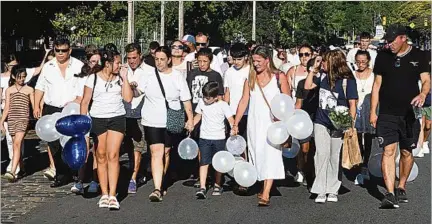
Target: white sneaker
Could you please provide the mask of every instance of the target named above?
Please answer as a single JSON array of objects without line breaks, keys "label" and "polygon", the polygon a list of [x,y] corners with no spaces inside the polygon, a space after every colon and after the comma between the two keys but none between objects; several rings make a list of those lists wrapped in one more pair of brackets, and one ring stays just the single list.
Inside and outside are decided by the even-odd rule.
[{"label": "white sneaker", "polygon": [[304,174],[303,176],[302,172],[297,172],[297,175],[295,177],[295,181],[299,183],[303,183],[304,178]]},{"label": "white sneaker", "polygon": [[423,148],[422,152],[425,154],[429,154],[430,153],[429,142],[427,142],[427,141],[423,143],[423,145],[422,150]]},{"label": "white sneaker", "polygon": [[316,203],[325,203],[326,201],[326,195],[324,194],[319,194],[315,200]]},{"label": "white sneaker", "polygon": [[338,200],[338,198],[336,194],[329,194],[327,198],[327,201],[330,202],[337,202]]},{"label": "white sneaker", "polygon": [[423,158],[424,156],[424,154],[422,148],[416,150],[418,150],[418,153],[415,155],[413,156],[419,158]]},{"label": "white sneaker", "polygon": [[358,174],[356,177],[355,181],[354,182],[355,185],[363,185],[364,183],[364,178],[362,174]]}]

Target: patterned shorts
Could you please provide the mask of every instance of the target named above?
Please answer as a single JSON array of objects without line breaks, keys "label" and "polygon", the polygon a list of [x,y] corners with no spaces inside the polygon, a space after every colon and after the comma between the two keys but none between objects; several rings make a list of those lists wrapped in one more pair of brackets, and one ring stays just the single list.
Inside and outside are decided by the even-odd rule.
[{"label": "patterned shorts", "polygon": [[15,136],[16,133],[21,132],[26,132],[28,127],[28,120],[21,120],[13,121],[9,120],[7,121],[8,125],[8,129],[9,133],[11,136]]}]

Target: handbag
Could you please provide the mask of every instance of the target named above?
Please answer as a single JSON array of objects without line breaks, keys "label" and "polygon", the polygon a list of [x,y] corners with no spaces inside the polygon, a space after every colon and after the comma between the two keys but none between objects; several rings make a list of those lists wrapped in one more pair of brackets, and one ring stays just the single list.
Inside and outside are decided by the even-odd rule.
[{"label": "handbag", "polygon": [[351,137],[350,137],[348,132],[345,133],[344,138],[342,154],[342,167],[347,169],[351,169],[351,168],[360,164],[363,162],[360,150],[360,148],[357,135],[357,130],[353,128],[353,132]]},{"label": "handbag", "polygon": [[181,107],[181,109],[177,110],[171,109],[167,100],[166,101],[166,97],[163,85],[158,71],[155,67],[155,71],[158,82],[163,96],[164,97],[167,111],[167,115],[166,130],[170,132],[176,134],[182,133],[184,129],[184,126],[185,116],[183,104],[180,103]]}]

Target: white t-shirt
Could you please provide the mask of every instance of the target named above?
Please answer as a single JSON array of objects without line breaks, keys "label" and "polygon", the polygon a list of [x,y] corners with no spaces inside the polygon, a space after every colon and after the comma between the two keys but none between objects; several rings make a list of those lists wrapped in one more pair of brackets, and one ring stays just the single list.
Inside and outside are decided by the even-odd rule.
[{"label": "white t-shirt", "polygon": [[[135,71],[133,71],[128,65],[128,75],[127,75],[129,83],[134,82],[138,83],[140,79],[144,76],[146,76],[149,74],[153,74],[155,68],[149,65],[144,62],[142,62],[140,66],[135,69]],[[131,105],[131,109],[134,109],[138,107],[138,106],[141,102],[144,96],[142,94],[141,96],[135,97],[132,100]]]},{"label": "white t-shirt", "polygon": [[36,70],[36,68],[26,68],[26,71],[27,75],[25,79],[24,83],[28,83],[32,78],[33,77]]},{"label": "white t-shirt", "polygon": [[300,63],[300,59],[298,55],[299,54],[294,54],[294,55],[288,52],[287,55],[287,60],[289,64],[290,62],[291,66],[299,65]]},{"label": "white t-shirt", "polygon": [[[224,83],[224,87],[229,89],[230,94],[229,105],[233,114],[236,114],[237,108],[243,94],[243,89],[245,80],[247,80],[249,74],[250,66],[245,66],[239,70],[236,70],[233,65],[227,71],[225,75]],[[246,109],[245,115],[247,115],[247,111]]]},{"label": "white t-shirt", "polygon": [[180,72],[181,72],[185,79],[186,79],[187,71],[187,63],[184,59],[183,62],[181,64],[177,65],[173,65],[172,68]]},{"label": "white t-shirt", "polygon": [[[355,63],[355,56],[359,48],[352,48],[348,53],[347,58],[347,62],[353,64],[356,71],[358,69],[357,65]],[[375,50],[371,49],[367,49],[371,57],[371,59],[369,63],[369,67],[372,69],[373,69],[375,61],[377,54],[377,52]],[[351,69],[351,66],[350,67]]]},{"label": "white t-shirt", "polygon": [[[150,74],[142,78],[138,83],[138,88],[145,96],[144,104],[141,112],[143,125],[151,127],[164,128],[166,127],[166,121],[167,111],[165,102],[156,74]],[[167,100],[171,109],[178,110],[181,108],[180,101],[187,101],[191,99],[190,92],[186,80],[180,72],[172,68],[172,73],[166,74],[159,72],[162,84],[163,85]]]},{"label": "white t-shirt", "polygon": [[[95,88],[93,94],[93,102],[91,107],[89,113],[91,117],[100,118],[110,118],[118,116],[125,115],[126,113],[123,102],[122,91],[122,87],[123,83],[118,75],[113,80],[108,82],[96,75],[97,78]],[[87,87],[93,89],[94,83],[95,74],[91,74],[88,78],[85,85]]]},{"label": "white t-shirt", "polygon": [[234,116],[230,109],[227,103],[221,100],[214,103],[210,105],[206,105],[201,98],[196,108],[195,112],[202,115],[202,121],[200,129],[200,138],[210,140],[221,140],[225,139],[225,126],[224,119]]},{"label": "white t-shirt", "polygon": [[10,76],[4,77],[2,76],[0,80],[0,86],[2,89],[2,98],[1,109],[4,109],[5,105],[5,98],[6,98],[5,94],[6,90],[9,86],[9,84]]},{"label": "white t-shirt", "polygon": [[293,65],[289,62],[283,64],[279,67],[279,71],[280,70],[286,74],[288,71]]},{"label": "white t-shirt", "polygon": [[[77,86],[76,90],[76,94],[74,94],[78,97],[83,97],[84,93],[84,87],[86,86],[87,80],[89,76],[85,76],[85,77],[80,78],[79,77]],[[92,86],[93,88],[93,85]]]}]

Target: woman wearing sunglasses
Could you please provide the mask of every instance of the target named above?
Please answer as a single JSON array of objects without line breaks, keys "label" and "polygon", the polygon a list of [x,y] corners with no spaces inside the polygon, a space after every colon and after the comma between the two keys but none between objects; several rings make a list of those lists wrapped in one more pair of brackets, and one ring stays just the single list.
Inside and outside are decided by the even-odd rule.
[{"label": "woman wearing sunglasses", "polygon": [[299,51],[300,65],[297,65],[290,68],[287,73],[288,81],[290,85],[293,92],[292,94],[294,101],[295,99],[295,95],[297,88],[299,82],[307,77],[308,72],[307,71],[307,64],[308,62],[311,58],[313,54],[312,51],[313,53],[312,47],[306,44],[302,46],[301,46]]},{"label": "woman wearing sunglasses", "polygon": [[187,64],[183,57],[185,47],[180,40],[176,40],[172,43],[171,47],[172,63],[172,68],[179,71],[185,76],[186,74],[187,68]]}]

